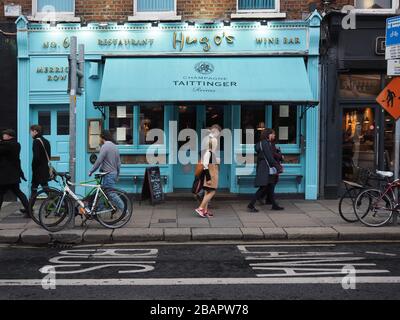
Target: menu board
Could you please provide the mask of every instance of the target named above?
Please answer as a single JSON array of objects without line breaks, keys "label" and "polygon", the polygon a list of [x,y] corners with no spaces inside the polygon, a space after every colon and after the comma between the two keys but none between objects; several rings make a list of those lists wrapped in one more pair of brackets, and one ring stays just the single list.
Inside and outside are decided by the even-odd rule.
[{"label": "menu board", "polygon": [[158,167],[150,167],[146,168],[144,180],[142,188],[142,200],[149,199],[153,205],[160,202],[164,201],[164,195],[161,181],[160,168]]}]

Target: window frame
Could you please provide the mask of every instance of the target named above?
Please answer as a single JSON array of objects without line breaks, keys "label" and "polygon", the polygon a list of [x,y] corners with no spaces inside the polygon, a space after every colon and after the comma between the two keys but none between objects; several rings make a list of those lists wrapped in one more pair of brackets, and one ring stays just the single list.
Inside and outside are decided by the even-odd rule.
[{"label": "window frame", "polygon": [[[168,122],[167,103],[159,103],[162,107],[163,111],[163,117],[164,131],[163,144],[140,144],[139,136],[140,116],[140,104],[129,104],[125,106],[132,108],[132,112],[133,116],[132,120],[133,122],[133,127],[132,131],[133,135],[133,144],[116,144],[120,150],[124,150],[124,152],[132,153],[132,151],[144,152],[149,148],[158,148],[162,150],[167,149],[168,140]],[[104,121],[104,127],[106,130],[110,130],[110,107],[108,107],[106,111],[106,121]],[[141,105],[146,105],[145,103]]]},{"label": "window frame", "polygon": [[134,137],[134,145],[139,148],[144,149],[146,149],[150,147],[154,148],[155,147],[166,147],[166,142],[167,136],[166,132],[167,122],[167,117],[165,105],[164,103],[154,103],[155,104],[159,104],[162,108],[163,118],[163,124],[164,128],[162,129],[164,133],[163,139],[163,143],[161,144],[157,143],[145,144],[141,144],[140,141],[140,108],[143,106],[153,105],[154,104],[153,103],[142,103],[144,104],[139,104],[134,106],[137,111],[136,112],[137,114],[134,113],[134,121],[135,123],[134,128],[136,135],[137,139],[136,141]]},{"label": "window frame", "polygon": [[[61,18],[64,17],[75,17],[76,7],[76,0],[72,0],[73,2],[73,11],[69,12],[55,12],[55,18],[56,20]],[[44,18],[47,14],[48,13],[39,12],[38,9],[38,0],[32,0],[32,15],[36,18]]]},{"label": "window frame", "polygon": [[358,0],[354,0],[354,10],[356,13],[363,14],[395,14],[399,7],[400,0],[392,0],[392,8],[375,9],[367,9],[357,8],[357,1],[360,1]]},{"label": "window frame", "polygon": [[133,3],[133,17],[142,18],[149,18],[149,19],[157,17],[157,19],[161,19],[159,20],[177,17],[177,0],[171,0],[174,1],[174,10],[172,11],[153,11],[139,12],[137,8],[138,0],[134,0]]},{"label": "window frame", "polygon": [[280,4],[280,0],[275,0],[275,8],[273,9],[239,9],[239,0],[236,0],[236,10],[238,14],[257,13],[279,13],[281,5]]},{"label": "window frame", "polygon": [[[296,131],[296,143],[292,144],[277,144],[281,149],[285,151],[285,153],[291,154],[295,154],[300,153],[301,145],[301,137],[303,128],[302,127],[301,120],[299,115],[301,112],[301,106],[296,104],[290,104],[288,108],[296,108],[297,119],[296,126],[297,126]],[[265,111],[265,123],[267,128],[272,128],[273,120],[272,122],[273,112],[273,106],[278,106],[281,104],[270,104],[264,105]],[[247,148],[253,149],[255,144],[243,144],[241,138],[239,145],[241,149],[249,149]],[[241,121],[242,111],[243,105],[240,105],[239,124],[241,128]]]}]

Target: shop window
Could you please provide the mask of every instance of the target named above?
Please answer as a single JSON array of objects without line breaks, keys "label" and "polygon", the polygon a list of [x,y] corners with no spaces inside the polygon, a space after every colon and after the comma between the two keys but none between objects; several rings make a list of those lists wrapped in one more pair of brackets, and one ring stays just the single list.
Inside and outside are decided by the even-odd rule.
[{"label": "shop window", "polygon": [[344,109],[343,113],[342,126],[343,141],[342,148],[342,175],[343,179],[354,180],[358,167],[373,169],[375,168],[375,149],[376,145],[375,140],[375,135],[376,127],[374,110],[368,106],[364,108],[350,109]]},{"label": "shop window", "polygon": [[[143,145],[154,144],[163,144],[163,137],[150,135],[150,130],[164,130],[164,109],[162,105],[156,104],[154,105],[143,105],[139,107],[139,144]],[[154,135],[157,135],[157,132],[153,131]]]},{"label": "shop window", "polygon": [[347,98],[358,99],[362,98],[367,99],[375,99],[377,95],[381,92],[381,76],[378,74],[363,75],[351,74],[342,74],[339,78],[340,86],[339,90],[341,98]]},{"label": "shop window", "polygon": [[143,12],[170,12],[175,11],[175,0],[136,0],[136,12],[140,13]]},{"label": "shop window", "polygon": [[355,0],[355,8],[358,9],[369,9],[367,10],[376,9],[393,9],[397,8],[394,5],[396,1],[394,0]]},{"label": "shop window", "polygon": [[117,144],[125,145],[129,145],[133,144],[133,108],[125,106],[115,106],[109,108],[109,130],[113,136],[114,139]]},{"label": "shop window", "polygon": [[38,126],[39,124],[42,128],[42,134],[45,135],[51,135],[51,112],[49,111],[42,111],[38,112]]},{"label": "shop window", "polygon": [[237,4],[238,8],[238,12],[242,11],[274,11],[272,12],[278,11],[279,4],[279,0],[238,0]]},{"label": "shop window", "polygon": [[75,10],[75,0],[34,0],[33,3],[34,9],[33,11],[39,14],[48,14],[52,12],[54,12],[60,14],[74,14]]},{"label": "shop window", "polygon": [[297,144],[297,107],[293,105],[274,105],[272,108],[272,127],[275,131],[276,135],[276,140],[278,144]]},{"label": "shop window", "polygon": [[57,135],[69,135],[69,112],[67,111],[61,111],[57,112]]},{"label": "shop window", "polygon": [[[242,144],[248,144],[247,140],[248,141],[252,141],[251,136],[254,136],[254,143],[259,142],[260,136],[262,131],[266,128],[265,119],[266,119],[265,112],[266,110],[264,105],[242,105],[241,110],[241,118],[242,140]],[[249,136],[246,131],[246,130],[252,130]]]}]

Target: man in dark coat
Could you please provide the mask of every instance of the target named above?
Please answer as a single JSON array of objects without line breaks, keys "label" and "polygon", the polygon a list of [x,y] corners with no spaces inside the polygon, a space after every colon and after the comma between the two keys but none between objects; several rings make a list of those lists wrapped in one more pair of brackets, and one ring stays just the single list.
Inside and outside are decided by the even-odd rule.
[{"label": "man in dark coat", "polygon": [[51,156],[51,149],[49,141],[42,136],[42,127],[38,125],[34,125],[30,127],[31,135],[33,139],[33,148],[32,171],[32,183],[31,187],[32,197],[36,193],[39,185],[40,185],[44,188],[48,188],[48,182],[50,178],[49,169],[49,159]]},{"label": "man in dark coat", "polygon": [[21,146],[16,140],[16,135],[14,130],[10,129],[3,131],[0,143],[0,209],[1,209],[5,194],[9,191],[13,192],[21,202],[25,208],[21,211],[28,217],[28,200],[24,193],[21,191],[19,186],[21,178],[26,181],[21,168],[20,155]]}]

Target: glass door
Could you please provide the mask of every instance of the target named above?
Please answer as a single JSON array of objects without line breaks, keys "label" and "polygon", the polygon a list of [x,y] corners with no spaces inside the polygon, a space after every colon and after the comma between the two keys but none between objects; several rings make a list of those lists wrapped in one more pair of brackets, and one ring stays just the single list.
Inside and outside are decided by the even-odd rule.
[{"label": "glass door", "polygon": [[343,108],[342,125],[342,179],[347,180],[355,180],[356,178],[357,167],[367,168],[373,170],[379,168],[379,154],[378,156],[380,145],[380,117],[377,112],[377,108],[373,106],[362,106],[364,107]]}]

